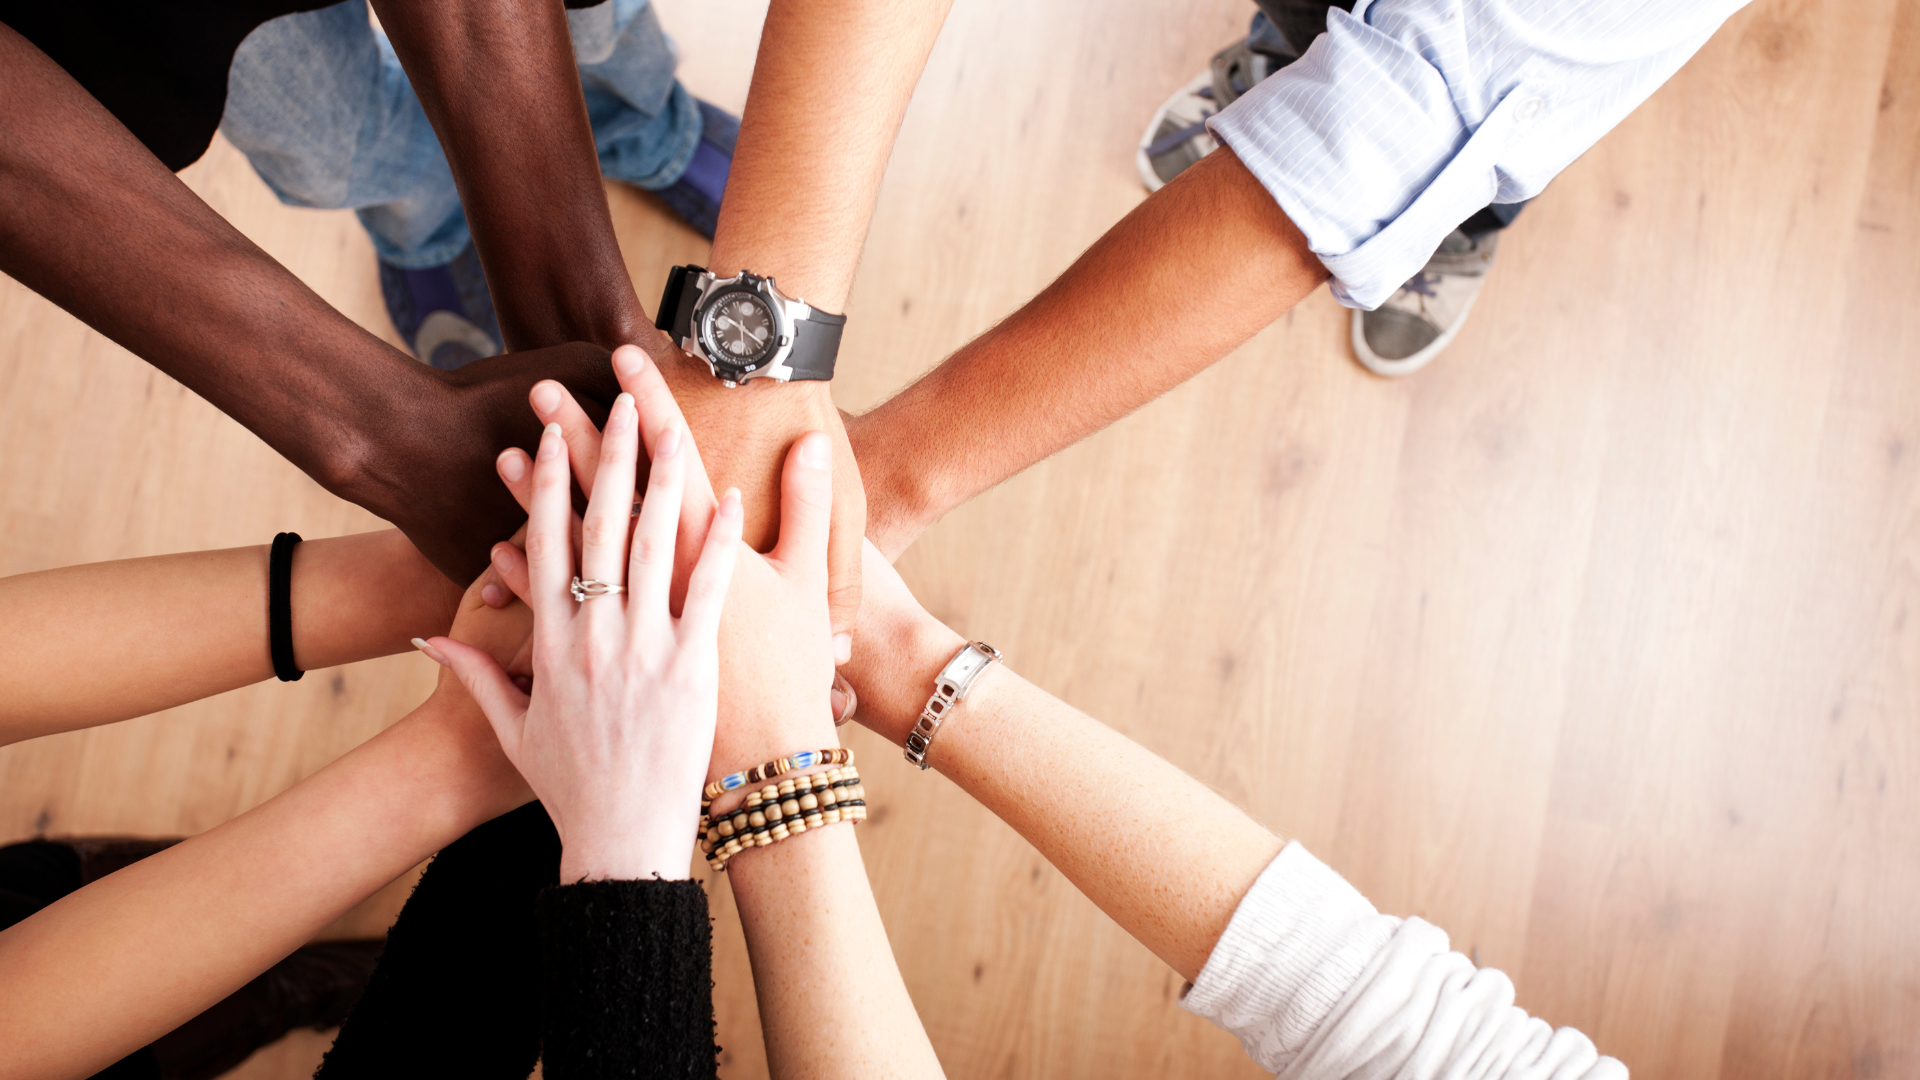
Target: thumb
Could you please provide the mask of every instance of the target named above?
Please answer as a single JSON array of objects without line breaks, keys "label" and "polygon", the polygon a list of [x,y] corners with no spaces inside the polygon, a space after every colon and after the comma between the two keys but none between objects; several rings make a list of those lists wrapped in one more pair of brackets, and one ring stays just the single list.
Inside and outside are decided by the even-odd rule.
[{"label": "thumb", "polygon": [[780,515],[781,527],[779,540],[771,556],[789,573],[800,572],[824,576],[832,509],[832,473],[833,451],[831,439],[823,432],[815,431],[802,436],[788,453],[783,472]]},{"label": "thumb", "polygon": [[486,651],[448,637],[435,637],[426,643],[433,651],[438,652],[487,717],[510,761],[515,761],[530,699],[512,681],[496,660]]}]

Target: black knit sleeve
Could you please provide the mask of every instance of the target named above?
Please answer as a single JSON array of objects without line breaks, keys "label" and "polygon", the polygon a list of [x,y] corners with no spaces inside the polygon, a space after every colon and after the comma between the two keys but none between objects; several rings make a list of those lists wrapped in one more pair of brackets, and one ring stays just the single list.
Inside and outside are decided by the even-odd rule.
[{"label": "black knit sleeve", "polygon": [[536,896],[557,881],[561,843],[542,805],[534,803],[484,824],[441,851],[428,867],[389,933],[387,944],[362,999],[349,1016],[316,1075],[316,1080],[457,1076],[465,1080],[526,1080],[539,1056],[539,947],[534,914]]},{"label": "black knit sleeve", "polygon": [[592,881],[544,890],[537,907],[543,971],[543,1075],[551,1080],[609,1080],[613,1078],[714,1078],[717,1058],[711,979],[711,931],[706,894],[697,881]]}]

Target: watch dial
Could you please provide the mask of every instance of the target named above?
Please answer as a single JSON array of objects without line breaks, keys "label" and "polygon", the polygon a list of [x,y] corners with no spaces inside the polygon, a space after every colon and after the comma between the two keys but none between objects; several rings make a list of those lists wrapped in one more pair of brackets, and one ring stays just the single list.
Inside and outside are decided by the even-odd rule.
[{"label": "watch dial", "polygon": [[774,325],[771,313],[764,303],[752,295],[734,294],[722,298],[708,316],[709,335],[721,358],[743,362],[751,361],[767,351],[774,335]]}]

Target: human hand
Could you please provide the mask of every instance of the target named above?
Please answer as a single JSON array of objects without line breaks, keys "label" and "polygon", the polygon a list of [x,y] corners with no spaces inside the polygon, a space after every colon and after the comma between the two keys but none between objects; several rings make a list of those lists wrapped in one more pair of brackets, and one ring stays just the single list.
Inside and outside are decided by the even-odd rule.
[{"label": "human hand", "polygon": [[486,568],[489,547],[512,533],[525,516],[494,476],[496,457],[504,446],[533,447],[542,427],[524,406],[533,385],[549,378],[572,389],[583,416],[601,417],[619,390],[605,350],[591,344],[575,343],[551,348],[528,350],[478,361],[453,372],[437,373],[425,393],[403,400],[383,401],[371,440],[335,489],[395,524],[444,574],[456,581],[470,581]]},{"label": "human hand", "polygon": [[[721,724],[714,745],[713,777],[799,750],[835,746],[829,694],[835,646],[827,634],[826,555],[832,510],[832,442],[816,432],[801,440],[785,460],[780,542],[768,556],[742,552],[721,628],[721,653],[726,659],[720,691]],[[638,409],[642,438],[651,444],[682,422],[676,400],[656,368],[634,349],[628,382]],[[503,583],[517,595],[529,595],[527,557],[503,544],[495,552],[495,567]],[[704,478],[688,473],[679,545],[700,545],[706,529],[694,505]],[[531,472],[508,451],[502,455],[502,477],[518,499],[532,500]],[[576,463],[583,456],[579,444],[571,452]]]},{"label": "human hand", "polygon": [[[864,517],[864,498],[859,489],[859,472],[846,445],[839,412],[825,399],[835,426],[821,429],[837,435],[832,534],[829,543],[830,590],[829,605],[835,631],[834,655],[843,662],[852,648],[851,622],[858,612],[859,579],[857,559],[850,566],[840,549],[852,537],[851,552],[858,555],[858,530]],[[560,425],[582,490],[592,492],[601,435],[591,417],[559,383],[546,382],[534,386],[529,399],[541,420]],[[651,439],[651,417],[657,415],[660,423],[688,423],[679,400],[683,390],[672,390],[665,369],[648,361],[647,355],[636,347],[624,346],[614,351],[612,365],[623,389],[634,394],[640,405],[644,438]],[[705,462],[697,457],[689,475],[681,534],[681,559],[678,580],[690,569],[692,554],[698,551],[698,535],[714,504]],[[530,467],[523,452],[512,448],[501,454],[498,464],[502,478],[524,506]],[[746,505],[748,540],[758,551],[767,547],[778,524],[777,512],[761,520],[768,535],[758,539],[753,535],[755,510],[750,503]],[[672,409],[650,409],[661,391],[671,395]],[[764,460],[778,492],[779,474],[772,471],[773,455]],[[855,496],[851,502],[841,494],[850,482]],[[763,439],[768,455],[780,449]],[[748,460],[736,455],[736,466]]]},{"label": "human hand", "polygon": [[679,618],[670,614],[669,597],[692,444],[679,427],[664,428],[653,440],[648,491],[628,542],[641,422],[632,395],[621,394],[609,415],[595,486],[581,527],[580,578],[625,586],[628,592],[576,601],[568,594],[574,566],[567,448],[558,425],[548,425],[531,468],[531,512],[523,587],[536,613],[531,696],[483,651],[446,638],[431,640],[484,709],[504,751],[545,805],[563,841],[561,880],[685,878],[691,861],[702,781],[712,749],[718,690],[718,631],[743,519],[738,497],[731,492],[711,518]]},{"label": "human hand", "polygon": [[[811,382],[771,385],[762,379],[731,390],[721,386],[702,365],[674,349],[668,362],[654,366],[637,347],[624,346],[613,353],[613,366],[622,388],[639,396],[638,381],[649,370],[657,372],[673,395],[682,418],[704,447],[704,469],[714,482],[741,489],[746,513],[745,540],[758,551],[768,551],[778,533],[782,461],[802,432],[826,431],[834,442],[835,466],[832,528],[828,557],[832,624],[838,634],[850,630],[860,604],[860,547],[867,505],[858,466],[847,440],[841,413],[833,406],[828,384]],[[530,398],[541,421],[561,424],[584,490],[592,490],[591,468],[580,468],[596,459],[599,436],[589,415],[558,386],[539,386]],[[852,644],[849,636],[837,645],[842,652]]]}]

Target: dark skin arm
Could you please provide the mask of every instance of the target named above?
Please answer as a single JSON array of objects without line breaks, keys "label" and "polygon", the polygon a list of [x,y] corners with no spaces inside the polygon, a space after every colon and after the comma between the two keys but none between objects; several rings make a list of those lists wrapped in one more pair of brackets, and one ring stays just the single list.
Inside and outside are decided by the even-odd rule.
[{"label": "dark skin arm", "polygon": [[204,204],[58,66],[10,28],[0,28],[0,269],[158,367],[240,422],[331,491],[396,523],[443,572],[465,581],[485,568],[489,546],[512,532],[524,517],[494,478],[493,459],[503,445],[534,446],[540,427],[525,406],[527,392],[541,377],[571,385],[589,408],[602,408],[617,392],[604,349],[582,343],[479,362],[450,375],[435,372],[388,346],[338,313]]},{"label": "dark skin arm", "polygon": [[[679,400],[717,490],[738,486],[744,496],[746,542],[765,552],[778,534],[780,466],[797,437],[826,429],[838,443],[832,552],[834,626],[845,630],[856,612],[865,496],[828,385],[754,382],[728,390],[659,332],[631,285],[612,227],[562,5],[554,0],[484,0],[454,6],[377,0],[374,6],[449,157],[509,348],[529,348],[582,339],[609,348],[635,343],[655,361]],[[891,139],[945,11],[945,2],[893,11],[877,0],[777,1],[769,12],[764,39],[782,43],[760,53],[711,264],[727,276],[745,267],[776,277],[784,292],[842,312]],[[561,395],[534,398],[535,412],[575,432],[588,430]],[[811,88],[794,73],[807,67],[842,73]],[[596,461],[598,445],[575,441],[570,453],[580,463]],[[796,217],[812,223],[806,231],[791,228]],[[849,88],[847,71],[865,81]]]},{"label": "dark skin arm", "polygon": [[1223,147],[1192,167],[1121,220],[1039,296],[882,406],[848,424],[869,487],[869,536],[888,558],[897,557],[928,525],[975,495],[1126,415],[1209,366],[1278,318],[1328,278],[1328,273],[1274,199],[1232,153]]}]

